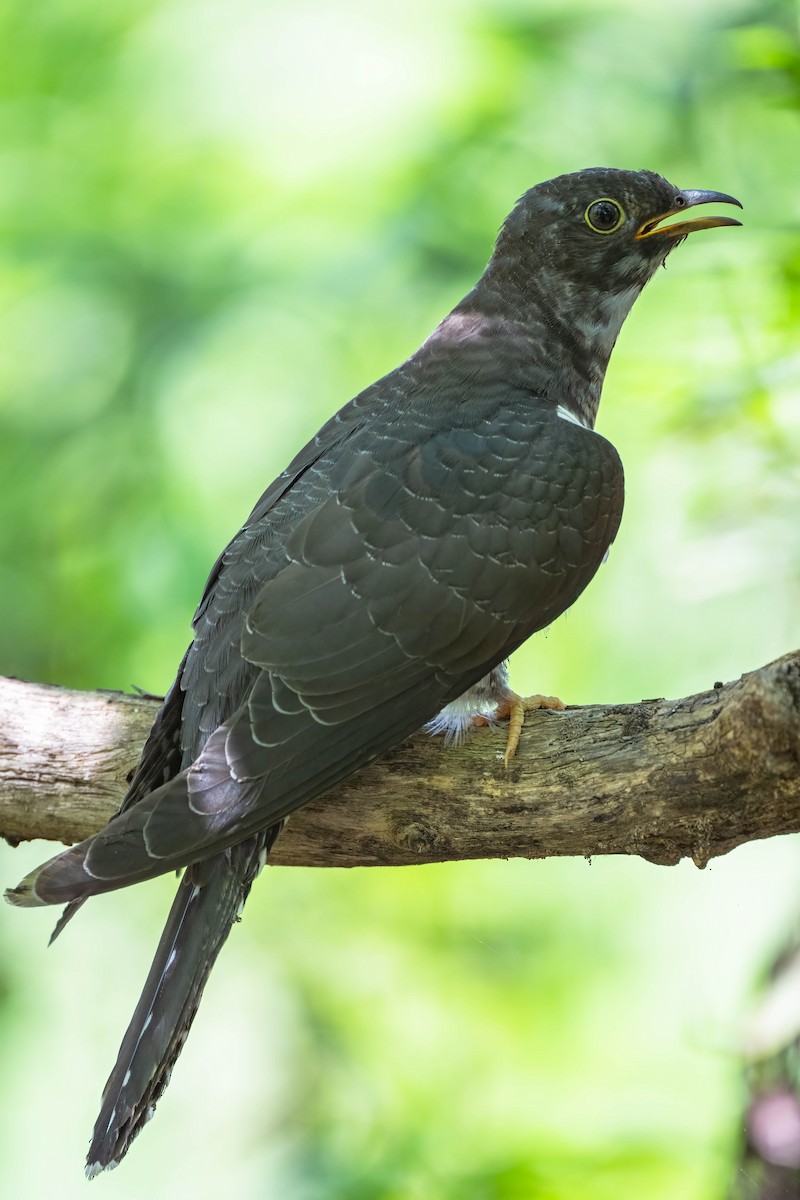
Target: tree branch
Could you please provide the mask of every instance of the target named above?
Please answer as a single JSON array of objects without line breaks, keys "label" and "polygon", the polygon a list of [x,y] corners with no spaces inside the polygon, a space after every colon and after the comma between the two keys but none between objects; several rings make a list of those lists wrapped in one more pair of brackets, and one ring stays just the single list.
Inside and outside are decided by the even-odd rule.
[{"label": "tree branch", "polygon": [[[800,651],[723,686],[687,698],[537,712],[528,718],[517,757],[505,771],[501,759],[505,730],[478,730],[464,747],[447,749],[441,741],[420,733],[325,797],[294,814],[270,858],[277,864],[326,866],[395,865],[473,858],[628,853],[670,865],[689,855],[698,866],[746,841],[800,830]],[[69,842],[96,832],[114,812],[158,707],[157,700],[141,696],[102,692],[86,693],[0,678],[0,834],[14,842],[38,837]]]}]

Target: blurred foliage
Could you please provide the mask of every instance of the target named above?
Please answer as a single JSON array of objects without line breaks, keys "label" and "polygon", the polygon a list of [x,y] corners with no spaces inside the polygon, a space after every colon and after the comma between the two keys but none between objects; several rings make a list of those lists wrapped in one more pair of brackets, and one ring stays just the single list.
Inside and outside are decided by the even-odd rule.
[{"label": "blurred foliage", "polygon": [[776,954],[760,984],[752,1010],[743,1026],[742,1049],[746,1094],[741,1127],[740,1169],[734,1177],[729,1200],[780,1200],[800,1194],[800,929],[796,924],[785,943]]},{"label": "blurred foliage", "polygon": [[[189,619],[209,566],[269,480],[334,409],[413,350],[481,271],[499,223],[518,195],[543,177],[589,165],[649,166],[683,186],[726,189],[744,200],[746,229],[692,238],[635,308],[612,361],[599,426],[620,447],[629,477],[626,520],[608,565],[573,612],[515,657],[517,682],[577,702],[685,693],[737,675],[798,644],[799,604],[800,37],[797,4],[722,0],[643,7],[631,0],[395,0],[381,5],[303,0],[51,0],[43,6],[11,0],[0,9],[0,672],[76,686],[165,689],[187,642]],[[224,955],[159,1116],[107,1187],[112,1197],[139,1197],[154,1186],[180,1196],[352,1200],[703,1200],[725,1194],[736,1157],[741,1085],[734,1049],[751,973],[796,889],[796,846],[790,841],[744,848],[702,874],[625,861],[457,864],[411,871],[269,872]],[[103,1082],[142,981],[171,880],[95,902],[45,959],[49,914],[0,914],[1,1190],[6,1195],[83,1195],[80,1162]],[[45,853],[41,846],[2,851],[3,880],[12,882]]]}]

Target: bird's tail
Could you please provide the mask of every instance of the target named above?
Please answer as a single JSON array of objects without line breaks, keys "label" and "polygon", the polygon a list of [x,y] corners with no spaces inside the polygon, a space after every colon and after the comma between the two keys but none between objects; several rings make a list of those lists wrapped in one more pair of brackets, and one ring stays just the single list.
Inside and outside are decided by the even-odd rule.
[{"label": "bird's tail", "polygon": [[186,1039],[213,964],[243,906],[250,889],[280,828],[276,827],[188,869],[182,879],[141,996],[106,1085],[87,1160],[86,1172],[88,1179],[119,1164],[138,1132],[153,1114],[155,1105],[169,1082],[172,1069]]}]

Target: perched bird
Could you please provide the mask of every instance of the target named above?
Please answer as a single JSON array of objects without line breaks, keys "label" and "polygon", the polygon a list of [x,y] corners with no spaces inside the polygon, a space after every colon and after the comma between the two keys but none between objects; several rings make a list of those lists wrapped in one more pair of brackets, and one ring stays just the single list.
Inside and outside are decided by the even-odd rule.
[{"label": "perched bird", "polygon": [[427,724],[457,732],[497,703],[518,725],[523,705],[508,687],[504,663],[511,651],[566,610],[590,582],[616,534],[623,508],[623,469],[614,447],[594,430],[603,379],[615,339],[636,297],[673,247],[692,231],[740,222],[707,215],[664,225],[664,219],[710,201],[742,206],[723,192],[679,190],[657,174],[599,168],[554,178],[527,191],[504,222],[488,266],[475,286],[409,359],[340,409],[271,485],[213,568],[194,618],[192,641],[157,717],[119,812],[102,831],[46,862],[5,895],[14,906],[68,904],[56,933],[87,897],[186,867],[144,990],[105,1090],[85,1169],[90,1177],[120,1161],[161,1095],[188,1032],[208,974],[287,816]]}]

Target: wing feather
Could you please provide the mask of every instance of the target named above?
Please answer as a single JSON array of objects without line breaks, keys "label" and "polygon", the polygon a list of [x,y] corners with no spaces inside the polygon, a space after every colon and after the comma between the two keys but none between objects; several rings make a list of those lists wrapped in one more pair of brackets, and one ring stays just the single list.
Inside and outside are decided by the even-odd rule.
[{"label": "wing feather", "polygon": [[575,425],[560,430],[560,458],[551,462],[539,408],[522,436],[509,439],[503,460],[493,459],[477,429],[434,431],[403,448],[390,438],[359,440],[358,425],[350,424],[347,444],[301,456],[294,478],[272,489],[274,508],[261,506],[223,557],[196,617],[196,634],[179,682],[184,698],[184,769],[119,814],[100,834],[42,867],[17,890],[17,903],[57,902],[124,884],[209,856],[279,821],[409,735],[491,670],[531,633],[549,623],[573,601],[594,573],[619,524],[622,482],[618,458],[606,441]]}]

